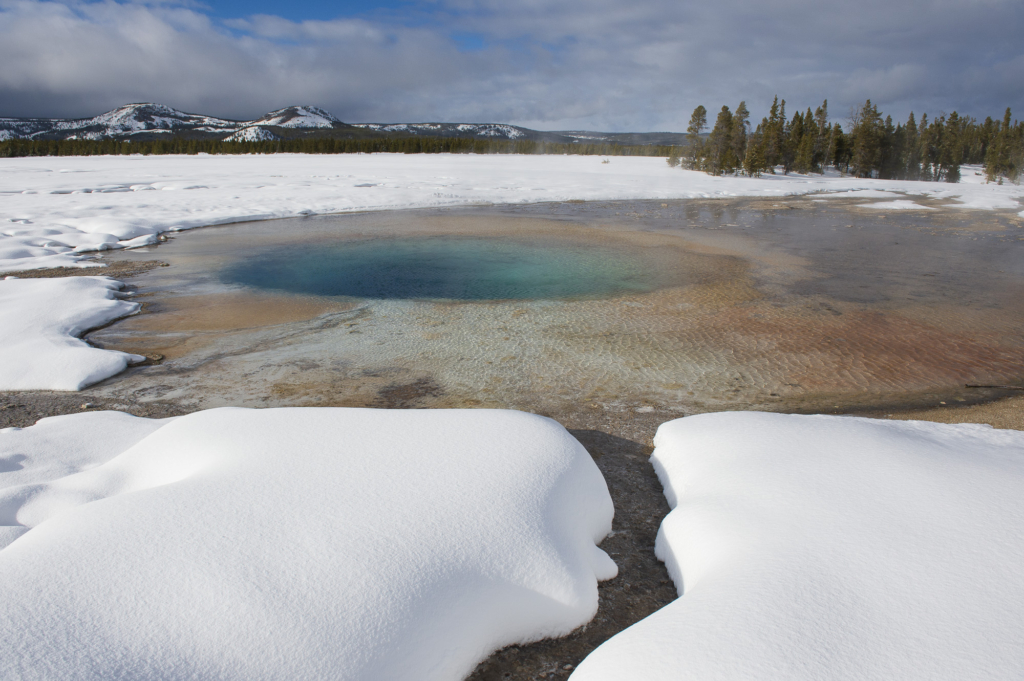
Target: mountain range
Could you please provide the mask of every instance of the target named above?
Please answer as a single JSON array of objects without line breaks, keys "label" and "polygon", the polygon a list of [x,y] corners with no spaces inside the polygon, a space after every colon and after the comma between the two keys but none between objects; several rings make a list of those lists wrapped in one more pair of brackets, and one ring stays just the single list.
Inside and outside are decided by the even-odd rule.
[{"label": "mountain range", "polygon": [[313,106],[293,106],[271,112],[253,120],[241,121],[183,112],[164,105],[152,103],[137,103],[126,105],[91,118],[73,119],[31,118],[0,118],[0,141],[9,139],[52,140],[75,139],[99,140],[106,139],[149,141],[171,138],[236,141],[260,141],[309,137],[368,138],[390,135],[522,140],[567,144],[586,143],[640,145],[685,145],[685,134],[666,132],[640,133],[613,133],[582,131],[539,131],[502,123],[345,123],[323,109]]}]

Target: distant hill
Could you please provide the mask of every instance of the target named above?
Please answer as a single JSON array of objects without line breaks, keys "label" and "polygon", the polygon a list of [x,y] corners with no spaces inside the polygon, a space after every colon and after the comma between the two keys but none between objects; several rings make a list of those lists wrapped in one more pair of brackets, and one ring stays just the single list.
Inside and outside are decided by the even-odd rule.
[{"label": "distant hill", "polygon": [[450,137],[458,138],[520,140],[565,144],[684,145],[686,134],[663,132],[641,133],[611,133],[584,131],[538,131],[501,123],[368,123],[346,124],[325,110],[312,106],[293,106],[271,112],[251,121],[240,121],[188,113],[155,103],[138,103],[123,106],[92,118],[73,119],[23,118],[0,118],[0,141],[7,139],[54,140],[76,139],[99,140],[107,139],[148,141],[173,138],[209,140],[248,141],[284,140],[318,137],[362,139],[387,136]]}]

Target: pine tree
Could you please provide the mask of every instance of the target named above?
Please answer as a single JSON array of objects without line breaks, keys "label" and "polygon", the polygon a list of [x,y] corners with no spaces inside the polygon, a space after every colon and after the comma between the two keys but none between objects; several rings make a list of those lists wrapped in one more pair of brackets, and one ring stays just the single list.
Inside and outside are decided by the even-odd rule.
[{"label": "pine tree", "polygon": [[689,157],[686,163],[686,167],[695,170],[701,169],[703,165],[703,144],[700,138],[700,134],[707,128],[707,113],[704,105],[699,105],[692,113],[689,125],[687,129],[687,136],[689,147]]},{"label": "pine tree", "polygon": [[1020,122],[1015,122],[1012,127],[1008,126],[1007,139],[1007,167],[1006,174],[1007,178],[1016,183],[1019,182],[1021,173],[1024,168],[1024,123]]},{"label": "pine tree", "polygon": [[869,98],[861,109],[854,117],[854,124],[851,134],[853,138],[853,146],[851,162],[853,173],[858,177],[871,177],[879,172],[882,149],[882,137],[883,131],[881,117],[876,107],[872,105]]},{"label": "pine tree", "polygon": [[[804,136],[810,138],[809,142],[810,147],[807,153],[808,162],[807,165],[807,173],[818,170],[818,166],[815,160],[815,154],[818,144],[818,129],[810,107],[808,107],[804,115]],[[798,156],[800,152],[800,145],[804,144],[802,139],[797,148]]]},{"label": "pine tree", "polygon": [[878,174],[879,178],[891,179],[896,177],[899,171],[899,156],[900,152],[898,139],[902,137],[902,130],[894,127],[891,115],[886,117],[880,129],[881,134],[878,167]]},{"label": "pine tree", "polygon": [[852,149],[852,142],[850,135],[846,135],[840,124],[836,123],[833,126],[834,150],[833,165],[839,170],[840,174],[850,173],[850,164],[853,152]]},{"label": "pine tree", "polygon": [[997,130],[992,141],[989,145],[985,160],[986,174],[987,180],[991,182],[1001,175],[1007,175],[1010,168],[1011,124],[1011,109],[1007,107],[1002,123],[995,123]]},{"label": "pine tree", "polygon": [[942,137],[939,147],[938,159],[941,178],[950,183],[960,182],[960,167],[964,154],[964,129],[970,121],[961,117],[954,111],[945,121],[942,132]]},{"label": "pine tree", "polygon": [[803,137],[804,125],[803,115],[798,111],[794,116],[791,122],[786,125],[782,148],[782,157],[780,161],[783,166],[784,173],[787,174],[793,169],[798,147]]},{"label": "pine tree", "polygon": [[745,101],[741,101],[737,107],[733,115],[733,128],[732,132],[733,154],[736,160],[737,166],[741,164],[746,154],[747,139],[749,132],[749,119],[750,113],[746,106]]},{"label": "pine tree", "polygon": [[816,135],[812,130],[806,130],[803,135],[798,145],[793,165],[793,169],[797,172],[803,174],[809,174],[814,168],[814,151]]},{"label": "pine tree", "polygon": [[832,154],[834,141],[831,128],[828,123],[828,103],[826,98],[821,106],[817,107],[814,113],[814,124],[816,128],[816,136],[812,161],[812,166],[818,168],[823,174],[825,167],[829,164]]},{"label": "pine tree", "polygon": [[973,118],[967,118],[962,125],[963,156],[962,163],[967,164],[983,163],[988,144],[991,139],[994,123],[989,116],[980,127]]},{"label": "pine tree", "polygon": [[922,131],[921,140],[921,152],[923,164],[923,179],[938,182],[942,180],[944,175],[942,152],[946,127],[946,115],[941,115],[932,120],[926,129]]},{"label": "pine tree", "polygon": [[902,168],[902,179],[913,180],[919,179],[921,174],[920,161],[920,140],[914,114],[911,111],[904,129],[904,138],[902,148],[901,164]]},{"label": "pine tree", "polygon": [[733,149],[732,137],[733,125],[733,116],[728,106],[723,106],[718,114],[715,125],[708,139],[706,158],[706,169],[708,173],[715,175],[734,172],[737,164]]},{"label": "pine tree", "polygon": [[764,125],[762,122],[751,135],[746,147],[746,153],[743,160],[743,170],[749,176],[754,177],[758,177],[767,170],[767,162],[764,153]]},{"label": "pine tree", "polygon": [[764,153],[768,171],[774,174],[774,169],[781,161],[783,152],[785,119],[784,109],[786,104],[784,99],[780,108],[778,96],[775,96],[768,118],[763,121]]}]

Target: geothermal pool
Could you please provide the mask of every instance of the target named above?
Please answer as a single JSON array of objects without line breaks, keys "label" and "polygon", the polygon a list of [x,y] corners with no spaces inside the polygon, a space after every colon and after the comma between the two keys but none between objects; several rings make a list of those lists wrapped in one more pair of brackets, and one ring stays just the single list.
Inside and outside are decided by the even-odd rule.
[{"label": "geothermal pool", "polygon": [[220,273],[222,282],[259,289],[314,296],[339,296],[380,300],[534,300],[597,299],[632,293],[646,293],[673,281],[672,273],[651,264],[626,250],[563,240],[438,235],[409,238],[382,238],[277,248],[230,265]]},{"label": "geothermal pool", "polygon": [[914,198],[929,211],[885,211],[860,198],[811,198],[781,200],[573,203],[335,215],[214,227],[182,233],[155,249],[110,255],[115,260],[157,259],[169,264],[129,280],[146,312],[89,335],[96,345],[164,356],[156,365],[136,367],[91,389],[98,396],[138,402],[172,400],[187,407],[304,405],[412,407],[490,406],[559,414],[568,409],[691,412],[735,408],[820,411],[978,400],[965,383],[1009,383],[1024,377],[1024,228],[1015,213],[961,211]]}]

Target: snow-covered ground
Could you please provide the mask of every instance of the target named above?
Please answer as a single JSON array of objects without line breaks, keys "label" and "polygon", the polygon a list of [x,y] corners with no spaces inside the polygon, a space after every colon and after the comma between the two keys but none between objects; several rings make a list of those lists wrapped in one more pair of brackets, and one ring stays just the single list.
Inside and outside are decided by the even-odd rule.
[{"label": "snow-covered ground", "polygon": [[276,155],[256,156],[51,157],[0,160],[0,271],[80,264],[83,252],[144,245],[158,232],[233,222],[336,212],[495,203],[519,203],[570,200],[662,199],[705,197],[778,196],[824,192],[870,191],[933,196],[963,207],[1020,209],[1024,186],[985,184],[979,168],[964,166],[960,184],[862,180],[835,175],[740,177],[723,178],[668,167],[663,158],[612,157],[609,164],[594,156],[432,155]]},{"label": "snow-covered ground", "polygon": [[597,580],[614,577],[617,567],[596,545],[610,530],[613,510],[605,482],[586,450],[553,420],[517,412],[485,410],[378,410],[309,408],[260,410],[218,409],[157,422],[108,411],[52,417],[29,428],[0,430],[0,525],[10,543],[0,550],[0,679],[361,679],[458,680],[492,651],[505,645],[565,634],[589,620],[597,609]]},{"label": "snow-covered ground", "polygon": [[673,510],[662,525],[656,546],[682,597],[609,640],[590,655],[572,676],[575,681],[701,679],[706,681],[749,679],[1024,679],[1024,453],[1024,432],[994,430],[987,426],[883,421],[855,418],[734,412],[692,416],[660,426],[653,461]]},{"label": "snow-covered ground", "polygon": [[0,281],[0,390],[77,390],[121,372],[131,363],[145,360],[142,356],[95,348],[79,338],[85,332],[137,311],[140,305],[118,298],[121,282],[108,277],[71,277],[52,279],[23,279],[7,278]]},{"label": "snow-covered ground", "polygon": [[927,206],[922,205],[909,200],[901,199],[902,200],[885,201],[877,202],[865,205],[864,208],[883,210],[932,210],[932,208]]}]

